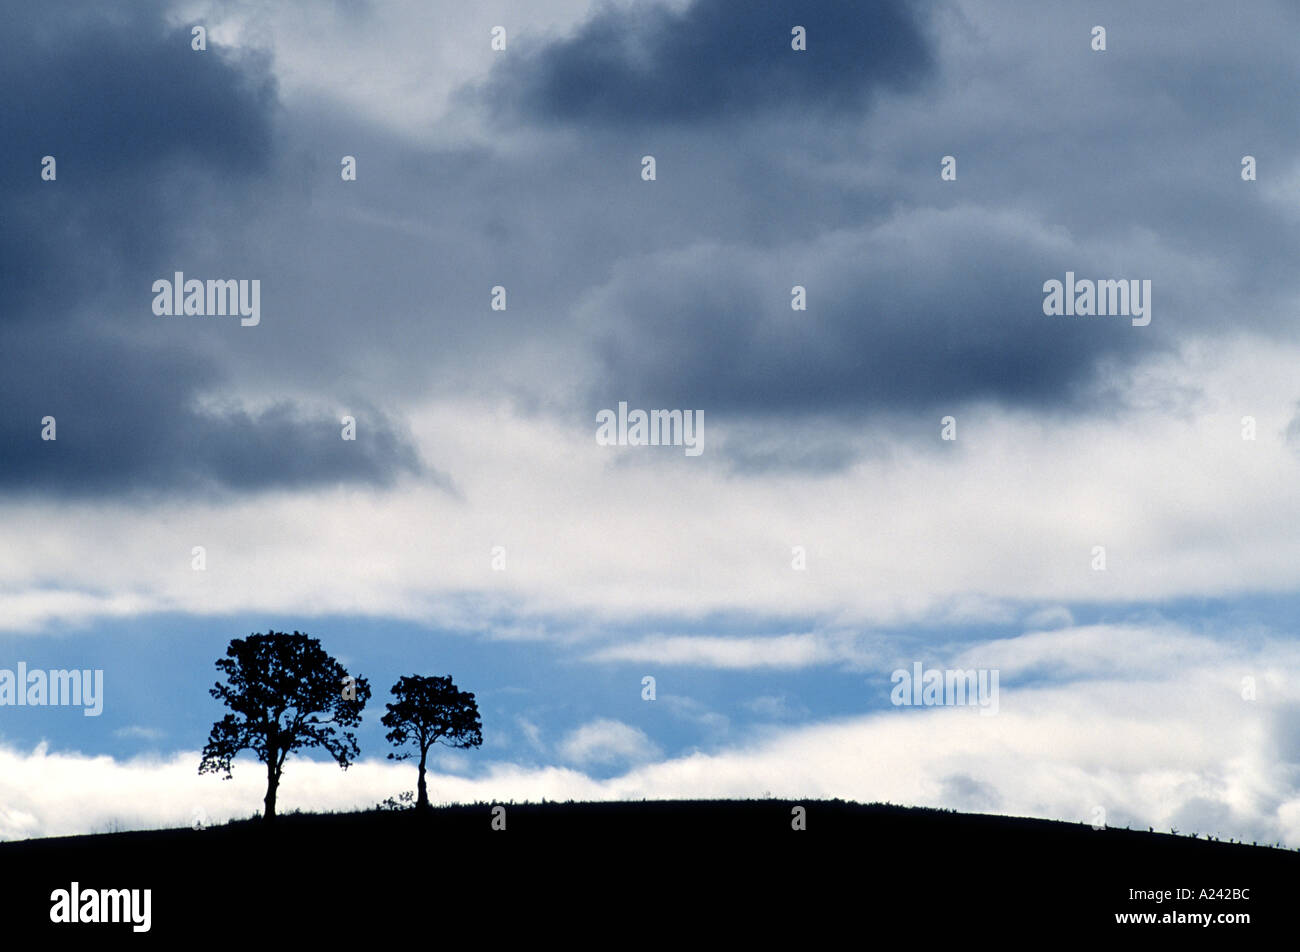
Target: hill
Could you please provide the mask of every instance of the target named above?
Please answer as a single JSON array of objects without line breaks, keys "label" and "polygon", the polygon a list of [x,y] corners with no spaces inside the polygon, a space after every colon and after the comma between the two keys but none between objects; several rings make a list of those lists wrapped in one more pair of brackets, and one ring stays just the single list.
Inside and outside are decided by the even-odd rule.
[{"label": "hill", "polygon": [[[269,831],[256,819],[200,830],[145,831],[0,843],[4,890],[0,903],[6,938],[33,933],[100,939],[112,932],[134,942],[169,942],[215,930],[226,938],[385,935],[495,943],[522,928],[540,942],[551,936],[581,946],[628,941],[683,944],[792,941],[813,949],[896,933],[916,939],[1092,934],[1223,942],[1268,936],[1290,924],[1300,856],[1293,851],[1067,823],[840,801],[801,801],[807,829],[793,830],[795,801],[764,800],[504,804],[504,830],[493,828],[492,804],[448,806],[423,817],[407,811],[283,815]],[[151,889],[151,929],[138,935],[129,924],[51,923],[53,890]],[[1176,917],[1247,913],[1250,922],[1189,922]],[[1154,924],[1116,923],[1116,914],[1155,913]]]}]

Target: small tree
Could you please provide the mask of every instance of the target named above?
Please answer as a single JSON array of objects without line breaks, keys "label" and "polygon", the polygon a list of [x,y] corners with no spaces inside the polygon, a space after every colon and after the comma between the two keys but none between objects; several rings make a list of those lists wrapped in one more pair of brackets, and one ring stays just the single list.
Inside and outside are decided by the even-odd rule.
[{"label": "small tree", "polygon": [[[450,677],[426,677],[418,676],[401,677],[391,690],[397,702],[386,704],[387,712],[381,719],[381,723],[390,729],[385,739],[399,747],[411,741],[419,751],[417,799],[416,809],[429,810],[426,780],[427,753],[435,742],[458,748],[468,748],[482,745],[481,726],[474,694],[458,690]],[[411,752],[389,753],[388,759],[405,760],[412,756]]]},{"label": "small tree", "polygon": [[295,630],[292,634],[270,632],[233,640],[215,666],[226,675],[228,684],[218,683],[208,692],[233,710],[213,725],[198,772],[222,773],[230,780],[232,760],[242,750],[252,750],[267,769],[264,821],[271,822],[276,814],[277,793],[285,758],[304,747],[322,747],[346,770],[359,751],[354,734],[336,729],[357,727],[371,691],[365,678],[352,679],[344,668],[322,649],[318,640]]}]

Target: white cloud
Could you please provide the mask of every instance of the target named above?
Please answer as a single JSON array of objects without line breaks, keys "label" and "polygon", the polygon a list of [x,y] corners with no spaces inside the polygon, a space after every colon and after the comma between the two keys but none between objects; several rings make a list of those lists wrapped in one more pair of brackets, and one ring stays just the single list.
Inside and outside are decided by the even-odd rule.
[{"label": "white cloud", "polygon": [[582,766],[646,761],[661,755],[661,751],[642,730],[613,719],[598,719],[582,726],[569,734],[560,744],[560,752],[563,758],[572,763]]},{"label": "white cloud", "polygon": [[516,716],[516,723],[519,727],[521,732],[532,747],[539,751],[544,750],[544,745],[542,740],[540,727],[536,724],[523,716]]},{"label": "white cloud", "polygon": [[791,669],[854,659],[861,660],[862,655],[852,650],[851,640],[820,634],[809,633],[764,637],[657,636],[604,648],[591,654],[587,660],[605,662],[616,661],[666,665],[697,666],[730,669],[772,668]]},{"label": "white cloud", "polygon": [[1033,629],[1043,629],[1047,630],[1073,626],[1074,622],[1074,616],[1066,606],[1051,606],[1030,613],[1025,620],[1026,627]]},{"label": "white cloud", "polygon": [[[412,421],[422,453],[467,489],[462,499],[411,479],[388,493],[351,489],[249,496],[233,502],[170,501],[144,508],[128,503],[25,502],[0,505],[0,626],[13,631],[152,610],[196,613],[267,612],[305,616],[352,611],[478,629],[486,616],[530,620],[514,636],[545,636],[544,618],[575,619],[596,639],[603,620],[641,615],[699,618],[712,611],[814,616],[837,628],[1005,617],[1005,606],[1225,596],[1300,589],[1300,496],[1294,492],[1300,461],[1282,437],[1300,393],[1294,374],[1300,351],[1274,343],[1245,341],[1213,348],[1189,345],[1173,363],[1205,390],[1186,414],[1144,409],[1118,419],[1043,420],[992,409],[966,411],[954,453],[902,442],[842,472],[798,479],[779,475],[739,478],[719,461],[596,446],[594,419],[557,421],[470,402],[430,404]],[[790,667],[836,660],[843,646],[794,633],[775,641],[660,641],[626,649],[625,656],[679,663]],[[1257,441],[1241,440],[1240,417],[1248,412],[1260,422]],[[790,569],[792,544],[808,547],[807,571]],[[207,572],[191,570],[190,548],[207,546]],[[1092,546],[1107,547],[1107,571],[1091,570]],[[507,547],[507,570],[491,571],[493,545]]]},{"label": "white cloud", "polygon": [[1056,680],[1107,677],[1122,680],[1169,676],[1181,670],[1199,667],[1212,661],[1226,663],[1247,657],[1231,645],[1209,637],[1192,635],[1172,624],[1151,625],[1118,624],[1086,626],[1047,632],[1032,632],[1018,637],[993,640],[962,651],[952,659],[952,666],[962,668],[995,667],[1003,678],[1026,675]]},{"label": "white cloud", "polygon": [[[0,745],[0,840],[106,831],[111,828],[134,829],[190,827],[198,815],[213,824],[260,814],[265,787],[265,773],[257,762],[236,762],[231,780],[197,773],[199,751],[181,751],[162,758],[151,756],[121,761],[105,756],[89,756],[74,752],[51,752],[44,743],[28,754]],[[287,763],[277,805],[279,812],[365,809],[416,786],[414,766],[362,759],[343,772],[336,764],[298,759]],[[454,802],[561,799],[561,795],[598,797],[598,786],[583,775],[559,768],[527,770],[499,763],[474,780],[437,772],[428,774],[431,801]]]},{"label": "white cloud", "polygon": [[137,725],[132,725],[114,730],[113,735],[119,738],[128,738],[148,740],[157,740],[166,736],[166,732],[161,729]]}]

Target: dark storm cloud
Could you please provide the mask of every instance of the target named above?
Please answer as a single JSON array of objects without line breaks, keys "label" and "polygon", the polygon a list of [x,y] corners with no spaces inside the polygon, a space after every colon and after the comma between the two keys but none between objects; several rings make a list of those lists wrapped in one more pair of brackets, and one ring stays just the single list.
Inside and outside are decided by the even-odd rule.
[{"label": "dark storm cloud", "polygon": [[[911,5],[893,0],[845,3],[840,0],[809,0],[793,5],[783,0],[697,0],[680,13],[651,2],[601,9],[573,35],[530,51],[520,38],[485,88],[489,99],[528,119],[625,125],[736,119],[783,109],[842,112],[863,109],[876,89],[910,89],[933,69],[931,51]],[[807,29],[807,51],[792,51],[792,28],[798,25]]]},{"label": "dark storm cloud", "polygon": [[[0,81],[7,94],[0,116],[0,398],[0,490],[78,495],[125,491],[251,490],[352,480],[386,484],[399,472],[421,469],[408,439],[378,411],[354,405],[359,439],[343,442],[338,417],[298,408],[286,401],[254,417],[240,409],[200,410],[198,397],[221,393],[224,377],[200,325],[164,326],[151,312],[151,280],[194,262],[210,267],[204,277],[258,276],[256,255],[241,245],[238,218],[265,190],[273,167],[275,87],[264,59],[231,58],[209,40],[207,52],[191,50],[189,28],[167,29],[155,5],[126,9],[60,5],[13,14],[0,36]],[[42,442],[40,419],[57,419],[58,440]],[[44,155],[56,157],[57,181],[40,180]]]},{"label": "dark storm cloud", "polygon": [[[172,178],[188,172],[192,181],[238,190],[266,170],[270,156],[274,86],[264,63],[252,61],[239,68],[210,45],[208,52],[191,51],[189,29],[165,30],[154,6],[100,13],[76,5],[27,10],[27,21],[10,22],[0,34],[0,81],[6,91],[6,106],[0,113],[0,199],[4,204],[3,250],[6,267],[2,316],[6,324],[36,309],[47,315],[80,296],[98,292],[113,274],[142,267],[190,223],[196,209],[184,207],[185,193],[176,189]],[[58,182],[40,181],[40,161],[47,154],[58,161]]]},{"label": "dark storm cloud", "polygon": [[275,103],[275,86],[259,57],[242,64],[231,60],[210,42],[208,51],[192,51],[189,27],[166,29],[156,13],[137,5],[118,13],[59,20],[59,7],[29,14],[42,22],[11,25],[0,38],[0,75],[10,93],[0,123],[7,147],[3,160],[6,177],[27,179],[33,157],[23,147],[64,154],[71,177],[105,180],[184,155],[200,160],[209,173],[237,175],[263,168],[270,153],[270,112]]},{"label": "dark storm cloud", "polygon": [[[337,417],[315,416],[297,444],[291,418],[199,414],[195,397],[235,392],[325,394],[324,407],[362,405],[333,390],[349,380],[377,406],[428,397],[510,399],[571,419],[626,398],[636,405],[699,407],[762,433],[731,445],[743,470],[835,470],[857,455],[835,428],[895,435],[965,401],[987,399],[1030,412],[1116,412],[1115,401],[1093,399],[1109,374],[1192,335],[1260,326],[1294,335],[1290,312],[1297,241],[1291,206],[1272,198],[1298,137],[1277,115],[1298,73],[1283,39],[1269,48],[1258,33],[1290,34],[1224,11],[1177,29],[1180,6],[1112,5],[1085,17],[1061,7],[1028,20],[1005,5],[972,3],[931,17],[929,5],[696,1],[677,13],[655,2],[602,8],[570,37],[547,43],[513,31],[483,90],[507,136],[428,147],[411,136],[428,117],[385,126],[351,100],[300,98],[281,116],[266,63],[190,51],[188,29],[163,30],[161,17],[97,5],[75,18],[61,6],[0,34],[0,72],[15,108],[0,112],[0,368],[18,367],[0,387],[0,453],[26,453],[41,416],[61,405],[60,437],[110,430],[156,440],[146,451],[104,442],[64,477],[67,487],[102,466],[102,484],[189,485],[197,457],[223,485],[250,488],[338,478],[381,481],[412,466],[413,455],[396,427],[370,445],[374,458],[315,456],[315,432],[337,433]],[[149,315],[150,282],[179,268],[196,277],[262,277],[266,318],[256,330]],[[1118,319],[1054,320],[1041,314],[1042,282],[1065,274],[1154,279],[1153,325],[1134,329]],[[270,431],[286,452],[282,470],[267,472],[259,440]],[[184,435],[203,432],[230,457],[228,468],[197,451]],[[1086,44],[1092,21],[1111,24],[1112,50],[1094,55]],[[360,154],[361,179],[341,187],[336,162],[343,151]],[[1268,181],[1242,182],[1238,161],[1255,152]],[[40,155],[59,156],[58,185],[38,181]],[[487,311],[487,288],[509,286],[509,312]],[[939,157],[958,155],[960,181],[939,181]],[[808,286],[809,311],[789,310],[790,285]],[[658,181],[640,181],[640,155],[657,154]],[[808,27],[808,52],[790,51],[790,26]],[[394,77],[416,77],[427,63],[392,63]],[[476,121],[481,99],[456,101]]]},{"label": "dark storm cloud", "polygon": [[[782,415],[952,411],[969,401],[990,400],[1042,409],[1085,408],[1095,373],[1104,362],[1119,367],[1161,346],[1149,327],[1133,327],[1127,317],[1052,318],[1043,314],[1042,282],[1075,268],[1083,276],[1110,276],[1098,256],[1011,216],[992,216],[980,210],[926,211],[874,228],[839,233],[793,249],[766,251],[711,244],[628,263],[584,305],[604,370],[591,400],[601,407],[626,398],[632,406],[692,407],[744,417],[778,417]],[[791,310],[791,288],[797,284],[807,289],[807,311]]]},{"label": "dark storm cloud", "polygon": [[[66,349],[52,361],[13,366],[0,382],[0,404],[5,407],[0,433],[0,490],[10,493],[43,492],[73,496],[153,491],[209,493],[220,489],[253,490],[292,486],[327,485],[352,479],[387,485],[398,469],[420,471],[420,463],[402,431],[375,409],[359,403],[348,408],[357,421],[355,442],[342,440],[340,418],[281,403],[253,415],[237,407],[213,409],[194,403],[193,390],[217,382],[212,366],[185,352],[105,340],[92,348]],[[46,415],[56,418],[57,441],[42,441],[40,420]],[[36,355],[46,350],[38,340],[22,340],[23,352]]]},{"label": "dark storm cloud", "polygon": [[[633,208],[607,270],[584,258],[585,273],[600,274],[586,294],[579,325],[593,344],[595,379],[588,406],[693,406],[750,422],[812,417],[896,422],[982,400],[1039,412],[1117,413],[1116,377],[1192,330],[1214,331],[1243,299],[1236,257],[1259,269],[1256,240],[1221,249],[1223,221],[1262,227],[1243,198],[1234,155],[1189,156],[1186,133],[1130,106],[1163,96],[1160,84],[1142,80],[1142,57],[1124,50],[1104,61],[1091,53],[1087,31],[1064,14],[1042,31],[1011,13],[969,31],[945,19],[956,60],[939,64],[926,26],[893,5],[741,3],[700,0],[678,13],[653,3],[603,9],[571,36],[535,49],[515,36],[485,89],[518,122],[569,124],[581,132],[584,158],[573,158],[594,191],[603,181],[602,166],[624,171],[636,157],[623,143],[628,126],[653,124],[660,180],[637,189],[619,184],[609,209]],[[1042,284],[1068,271],[1085,278],[1150,278],[1155,285],[1154,325],[1135,329],[1123,318],[1064,319],[1044,316]],[[766,440],[756,454],[735,448],[741,468],[835,468],[857,453],[841,444]],[[914,91],[862,122],[859,108],[881,87]],[[960,183],[939,181],[939,158],[949,151],[961,156]],[[1114,33],[1140,49],[1152,39],[1116,14]],[[809,60],[788,49],[793,23],[809,27]],[[793,284],[808,286],[809,311],[789,311]],[[753,120],[723,136],[709,126],[736,117]],[[822,241],[817,233],[858,234],[858,245]],[[985,51],[982,32],[1019,49]],[[1189,213],[1210,199],[1222,206],[1206,216]],[[628,247],[651,240],[675,252]],[[883,55],[865,52],[876,42],[889,46]],[[1184,73],[1198,71],[1179,50]]]}]

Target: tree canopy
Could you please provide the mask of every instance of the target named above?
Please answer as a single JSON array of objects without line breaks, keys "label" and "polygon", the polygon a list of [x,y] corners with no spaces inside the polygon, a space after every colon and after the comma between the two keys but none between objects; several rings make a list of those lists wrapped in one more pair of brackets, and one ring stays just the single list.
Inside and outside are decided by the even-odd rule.
[{"label": "tree canopy", "polygon": [[268,632],[230,641],[225,656],[214,663],[227,682],[219,682],[208,692],[232,710],[213,725],[202,756],[199,773],[223,773],[229,780],[233,759],[244,750],[252,751],[268,769],[264,819],[274,819],[277,791],[287,755],[307,747],[323,747],[345,771],[359,751],[355,736],[348,728],[357,727],[371,690],[365,678],[352,678],[340,663],[321,648],[319,640],[304,633]]},{"label": "tree canopy", "polygon": [[[390,729],[385,738],[398,747],[412,743],[419,755],[417,797],[417,809],[429,809],[425,774],[428,751],[436,741],[450,747],[465,748],[479,746],[482,742],[480,717],[473,693],[458,690],[450,676],[402,676],[390,690],[397,701],[386,705],[387,710],[380,722]],[[412,756],[412,750],[388,754],[389,759],[404,760]]]}]

